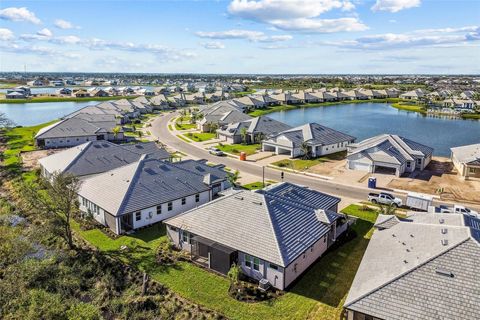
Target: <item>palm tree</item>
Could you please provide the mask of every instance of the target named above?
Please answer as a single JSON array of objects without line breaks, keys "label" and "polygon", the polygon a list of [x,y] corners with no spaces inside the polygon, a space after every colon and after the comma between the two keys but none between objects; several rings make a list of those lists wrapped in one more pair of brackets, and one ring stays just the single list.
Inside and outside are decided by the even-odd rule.
[{"label": "palm tree", "polygon": [[242,127],[240,131],[241,139],[242,137],[242,142],[243,144],[247,144],[247,133],[248,135],[247,129],[246,127]]},{"label": "palm tree", "polygon": [[237,182],[240,177],[240,174],[238,170],[237,169],[234,173],[230,173],[227,175],[227,179],[231,186],[234,187],[236,186]]},{"label": "palm tree", "polygon": [[121,127],[117,126],[112,129],[112,130],[114,137],[115,141],[117,138],[119,131],[120,133],[120,128]]},{"label": "palm tree", "polygon": [[392,203],[391,203],[387,205],[381,204],[379,204],[379,214],[388,215],[394,215],[396,211],[397,207]]},{"label": "palm tree", "polygon": [[303,154],[303,159],[307,160],[310,159],[310,148],[307,142],[302,142],[301,146],[300,144],[300,149]]},{"label": "palm tree", "polygon": [[255,137],[256,143],[261,143],[265,138],[265,134],[263,132],[259,132]]}]

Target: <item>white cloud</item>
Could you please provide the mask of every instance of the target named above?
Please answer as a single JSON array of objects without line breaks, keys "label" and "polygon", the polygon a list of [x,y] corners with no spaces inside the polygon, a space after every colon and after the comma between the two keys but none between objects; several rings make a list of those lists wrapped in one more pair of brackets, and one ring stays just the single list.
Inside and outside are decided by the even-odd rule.
[{"label": "white cloud", "polygon": [[199,37],[203,38],[216,39],[245,39],[254,42],[272,42],[287,41],[292,39],[293,37],[289,35],[283,35],[267,36],[264,32],[258,31],[247,30],[235,29],[230,30],[214,32],[205,32],[201,31],[194,33]]},{"label": "white cloud", "polygon": [[49,29],[45,28],[41,29],[43,30],[39,30],[36,34],[40,36],[47,37],[52,37],[53,35],[53,34]]},{"label": "white cloud", "polygon": [[56,19],[54,23],[54,26],[60,29],[75,29],[73,28],[79,29],[79,27],[77,26],[75,26],[70,22],[66,20],[60,19]]},{"label": "white cloud", "polygon": [[202,46],[206,49],[224,49],[225,47],[226,46],[222,43],[217,41],[213,41],[211,42],[205,42],[201,43],[201,47]]},{"label": "white cloud", "polygon": [[61,36],[55,37],[51,39],[51,42],[61,44],[77,44],[81,42],[83,40],[78,37],[73,35],[68,35],[70,36]]},{"label": "white cloud", "polygon": [[18,8],[16,7],[11,7],[0,10],[0,19],[19,22],[22,21],[30,22],[35,24],[39,24],[41,23],[40,19],[37,18],[34,13],[30,11],[25,7]]},{"label": "white cloud", "polygon": [[362,31],[368,29],[365,25],[355,17],[331,19],[325,19],[319,18],[320,15],[333,10],[350,11],[355,7],[351,1],[347,0],[291,0],[287,1],[283,0],[233,0],[228,7],[228,12],[232,15],[242,18],[264,23],[279,29],[312,33],[323,33],[353,31]]},{"label": "white cloud", "polygon": [[323,43],[345,48],[373,50],[394,49],[415,47],[455,45],[463,45],[470,41],[480,40],[480,27],[474,26],[467,27],[417,30],[409,33],[398,34],[390,33],[364,36],[356,39],[336,42],[327,42]]},{"label": "white cloud", "polygon": [[376,3],[370,8],[374,11],[386,11],[394,13],[402,10],[420,6],[421,2],[421,0],[376,0]]},{"label": "white cloud", "polygon": [[12,40],[14,37],[14,35],[12,31],[8,29],[4,28],[0,28],[0,40],[5,41]]}]

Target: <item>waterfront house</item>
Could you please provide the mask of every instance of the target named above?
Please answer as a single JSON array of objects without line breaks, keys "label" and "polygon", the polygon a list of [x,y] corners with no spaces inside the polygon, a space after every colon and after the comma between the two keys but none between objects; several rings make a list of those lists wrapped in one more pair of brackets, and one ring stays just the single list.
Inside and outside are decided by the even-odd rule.
[{"label": "waterfront house", "polygon": [[245,142],[248,144],[257,143],[266,138],[291,128],[291,126],[273,119],[266,116],[257,117],[230,124],[217,130],[218,138],[229,143],[234,144],[243,143],[242,131],[245,130]]},{"label": "waterfront house", "polygon": [[91,216],[117,234],[121,234],[157,223],[211,201],[217,193],[229,187],[227,180],[227,175],[222,166],[208,166],[205,161],[196,161],[190,160],[172,163],[150,158],[144,154],[139,161],[93,176],[83,180],[79,192],[80,211]]},{"label": "waterfront house", "polygon": [[77,90],[75,91],[74,89],[73,94],[74,96],[78,98],[89,97],[90,97],[90,93],[86,92],[88,91],[82,90]]},{"label": "waterfront house", "polygon": [[70,96],[72,95],[72,90],[69,88],[64,88],[57,90],[57,94],[61,95]]},{"label": "waterfront house", "polygon": [[480,179],[480,143],[475,144],[451,148],[451,159],[460,176],[465,179]]},{"label": "waterfront house", "polygon": [[203,132],[207,132],[211,130],[212,125],[220,127],[232,123],[234,123],[250,119],[251,117],[244,113],[244,106],[239,106],[235,101],[229,100],[231,101],[222,101],[200,108],[199,112],[203,115],[203,118],[197,122],[197,126],[199,130]]},{"label": "waterfront house", "polygon": [[216,272],[227,274],[232,264],[236,263],[240,266],[242,273],[255,280],[266,279],[274,287],[282,290],[287,288],[319,258],[323,255],[326,251],[347,228],[345,217],[336,210],[341,199],[300,186],[288,183],[280,183],[258,191],[235,190],[218,199],[166,221],[168,237],[176,248],[189,252],[193,260]]},{"label": "waterfront house", "polygon": [[6,93],[5,98],[8,99],[25,99],[27,97],[24,93],[15,91],[10,91],[12,92]]},{"label": "waterfront house", "polygon": [[119,133],[114,133],[113,128],[117,127],[116,119],[112,116],[105,115],[101,116],[94,116],[86,114],[78,114],[72,117],[63,119],[39,130],[34,138],[36,147],[45,148],[60,148],[76,146],[90,141],[103,140],[107,140],[111,141],[124,139],[123,131],[120,129]]},{"label": "waterfront house", "polygon": [[90,141],[83,144],[59,152],[43,158],[39,160],[40,167],[42,176],[49,178],[55,173],[69,173],[81,178],[102,173],[139,161],[142,155],[147,155],[147,157],[167,161],[171,158],[170,154],[164,149],[158,148],[154,142],[139,143],[131,144],[117,144],[107,141]]},{"label": "waterfront house", "polygon": [[418,100],[424,97],[425,95],[424,91],[421,89],[417,89],[415,90],[409,91],[399,95],[399,96],[401,99],[412,100]]},{"label": "waterfront house", "polygon": [[355,137],[349,135],[321,125],[316,123],[310,123],[286,130],[270,137],[262,142],[262,150],[279,154],[286,154],[293,158],[304,155],[303,153],[302,144],[306,143],[311,157],[317,157],[334,153],[347,150],[347,146],[355,141]]},{"label": "waterfront house", "polygon": [[386,134],[382,134],[348,146],[347,165],[347,169],[371,172],[382,172],[391,173],[399,176],[405,173],[410,173],[416,170],[422,170],[430,163],[434,149],[397,135]]},{"label": "waterfront house", "polygon": [[415,319],[435,320],[440,318],[445,319],[472,320],[477,319],[480,312],[480,282],[478,278],[480,271],[480,219],[459,214],[431,213],[415,213],[404,219],[399,219],[394,216],[378,215],[374,231],[356,274],[344,305],[347,320],[370,319],[390,319],[394,320]]}]

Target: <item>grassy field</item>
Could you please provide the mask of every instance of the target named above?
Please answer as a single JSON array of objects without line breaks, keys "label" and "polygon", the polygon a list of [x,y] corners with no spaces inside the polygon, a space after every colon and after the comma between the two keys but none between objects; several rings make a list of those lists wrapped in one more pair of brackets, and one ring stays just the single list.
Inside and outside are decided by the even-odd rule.
[{"label": "grassy field", "polygon": [[194,129],[198,126],[196,124],[186,123],[175,122],[175,128],[178,130],[187,130]]},{"label": "grassy field", "polygon": [[[260,181],[256,182],[255,182],[247,184],[241,185],[242,188],[249,190],[254,190],[263,189],[264,187],[263,183]],[[270,185],[270,183],[266,182],[265,183],[265,187]]]},{"label": "grassy field", "polygon": [[476,113],[472,114],[468,113],[464,113],[460,116],[464,119],[471,119],[476,120],[476,119],[480,120],[480,113]]},{"label": "grassy field", "polygon": [[27,99],[0,99],[0,103],[21,104],[26,103],[33,103],[56,102],[78,102],[99,101],[119,100],[122,99],[133,99],[138,96],[121,96],[99,97],[86,97],[82,98],[70,97],[51,97],[35,97]]},{"label": "grassy field", "polygon": [[190,143],[192,142],[183,135],[182,134],[178,134],[177,137],[184,141],[188,143]]},{"label": "grassy field", "polygon": [[272,165],[296,170],[300,171],[304,171],[309,169],[309,168],[322,163],[334,160],[335,161],[345,159],[346,155],[346,151],[341,151],[343,152],[339,152],[321,157],[316,158],[312,159],[286,159],[282,160],[272,163]]},{"label": "grassy field", "polygon": [[197,142],[201,142],[210,140],[216,138],[216,134],[214,133],[194,133],[190,132],[183,135],[186,137],[188,137],[187,138]]},{"label": "grassy field", "polygon": [[7,148],[4,153],[4,158],[3,165],[7,170],[18,173],[21,169],[21,161],[20,152],[25,151],[31,151],[36,149],[34,145],[33,139],[36,134],[40,129],[53,123],[58,120],[55,120],[50,122],[34,126],[28,127],[18,127],[10,129],[6,131],[5,136],[7,139]]},{"label": "grassy field", "polygon": [[395,103],[401,100],[397,98],[390,98],[388,99],[382,99],[360,100],[353,100],[333,102],[309,103],[305,104],[291,105],[285,105],[268,107],[263,109],[256,109],[248,113],[251,116],[256,117],[279,111],[285,111],[303,108],[309,108],[322,107],[333,106],[341,104],[349,104],[372,103]]},{"label": "grassy field", "polygon": [[[125,236],[112,240],[99,230],[82,231],[74,224],[76,232],[91,244],[107,254],[121,259],[126,263],[149,273],[153,278],[189,300],[215,310],[232,319],[314,319],[326,320],[338,319],[342,311],[342,306],[368,243],[372,225],[376,217],[376,211],[361,211],[360,207],[351,205],[344,210],[348,215],[360,217],[352,228],[357,232],[357,237],[341,246],[331,250],[312,266],[291,289],[279,298],[273,301],[258,303],[242,303],[230,297],[227,293],[229,282],[226,278],[209,272],[187,262],[181,262],[169,267],[157,265],[155,261],[155,249],[161,241],[167,241],[164,226],[156,225],[139,231],[133,235]],[[129,250],[119,250],[122,245],[128,246]]]},{"label": "grassy field", "polygon": [[416,112],[424,114],[426,114],[426,111],[424,105],[420,105],[416,104],[401,102],[396,102],[398,103],[393,103],[392,106],[393,107],[397,109],[402,110]]},{"label": "grassy field", "polygon": [[240,144],[223,144],[221,145],[217,145],[216,147],[222,151],[228,153],[236,155],[238,155],[242,152],[244,152],[248,155],[251,155],[255,153],[262,148],[260,144],[252,144],[248,145]]}]

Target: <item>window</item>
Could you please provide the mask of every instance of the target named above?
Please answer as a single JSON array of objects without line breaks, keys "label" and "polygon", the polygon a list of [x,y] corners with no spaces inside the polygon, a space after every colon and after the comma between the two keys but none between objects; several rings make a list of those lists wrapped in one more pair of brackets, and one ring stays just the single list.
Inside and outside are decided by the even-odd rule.
[{"label": "window", "polygon": [[295,262],[294,267],[293,269],[296,274],[297,272],[297,262],[296,264]]},{"label": "window", "polygon": [[162,209],[161,205],[160,205],[156,207],[156,214],[159,215],[162,213]]},{"label": "window", "polygon": [[246,254],[245,253],[244,260],[245,258],[245,262],[244,262],[246,267],[251,268],[251,256],[250,256]]},{"label": "window", "polygon": [[476,173],[477,172],[477,168],[470,167],[469,169],[469,173]]},{"label": "window", "polygon": [[135,216],[136,221],[140,221],[141,219],[141,212],[137,212],[136,211]]},{"label": "window", "polygon": [[182,198],[181,201],[182,205],[185,205],[186,203],[186,198]]},{"label": "window", "polygon": [[278,270],[278,266],[271,263],[269,263],[269,266],[271,269]]},{"label": "window", "polygon": [[416,158],[416,163],[419,165],[421,165],[422,161],[422,159],[418,158],[417,160]]},{"label": "window", "polygon": [[190,233],[186,231],[182,231],[182,242],[186,243],[190,243]]},{"label": "window", "polygon": [[313,252],[314,247],[313,244],[310,248],[310,251]]},{"label": "window", "polygon": [[326,237],[324,237],[323,240],[324,244],[326,241]]},{"label": "window", "polygon": [[172,211],[173,207],[173,203],[171,202],[169,202],[168,205],[168,211]]},{"label": "window", "polygon": [[254,257],[253,260],[253,269],[259,271],[259,258]]},{"label": "window", "polygon": [[196,194],[195,197],[195,202],[199,202],[200,200],[200,194]]}]

